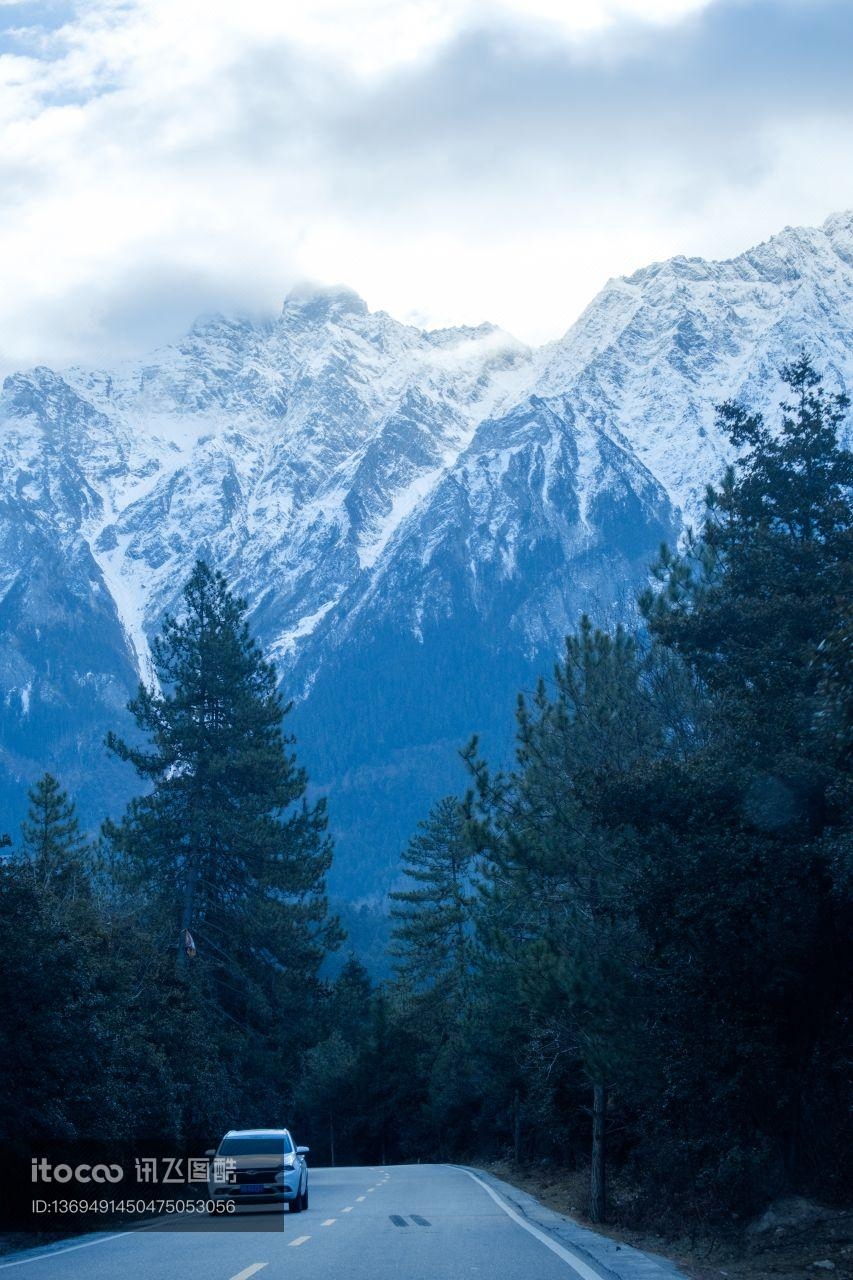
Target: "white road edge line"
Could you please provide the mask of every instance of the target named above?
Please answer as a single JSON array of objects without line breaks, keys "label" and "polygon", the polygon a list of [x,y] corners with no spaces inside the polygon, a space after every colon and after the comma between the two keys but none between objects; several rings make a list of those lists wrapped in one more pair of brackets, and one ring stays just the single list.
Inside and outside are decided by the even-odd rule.
[{"label": "white road edge line", "polygon": [[249,1280],[249,1278],[268,1265],[265,1261],[251,1265],[232,1277],[231,1280]]},{"label": "white road edge line", "polygon": [[[311,1236],[302,1236],[294,1239],[289,1242],[289,1247],[296,1247],[301,1245],[310,1240]],[[236,1276],[233,1280],[240,1280]]]},{"label": "white road edge line", "polygon": [[602,1275],[569,1250],[551,1238],[543,1231],[528,1222],[505,1203],[488,1184],[467,1168],[464,1172],[480,1185],[502,1210],[518,1225],[522,1227],[568,1264],[584,1280],[602,1280]]},{"label": "white road edge line", "polygon": [[21,1259],[0,1263],[0,1270],[37,1261],[42,1261],[53,1256],[104,1243],[136,1233],[136,1231],[127,1231],[69,1246],[58,1249],[47,1249]]}]

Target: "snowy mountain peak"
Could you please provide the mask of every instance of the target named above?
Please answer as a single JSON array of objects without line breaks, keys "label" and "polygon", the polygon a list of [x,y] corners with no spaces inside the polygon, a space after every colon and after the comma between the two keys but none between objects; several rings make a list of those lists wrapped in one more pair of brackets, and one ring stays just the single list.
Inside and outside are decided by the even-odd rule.
[{"label": "snowy mountain peak", "polygon": [[514,692],[544,670],[582,608],[607,621],[628,615],[660,541],[699,517],[705,484],[719,475],[732,450],[715,426],[715,405],[729,396],[771,410],[780,392],[778,367],[803,345],[835,387],[853,387],[853,215],[841,212],[816,229],[792,228],[726,262],[679,256],[609,282],[562,338],[535,352],[490,323],[425,331],[368,307],[352,290],[302,285],[290,292],[277,318],[204,316],[182,340],[107,370],[40,368],[6,378],[0,398],[0,676],[5,707],[0,767],[11,803],[47,764],[99,815],[133,782],[102,755],[104,730],[117,725],[139,673],[148,674],[147,645],[201,553],[253,606],[252,625],[297,702],[296,727],[312,775],[329,789],[348,874],[379,856],[387,861],[438,790],[454,789],[456,749],[473,730],[510,725]]},{"label": "snowy mountain peak", "polygon": [[344,286],[324,286],[306,281],[295,286],[286,296],[282,309],[282,316],[302,324],[321,323],[349,316],[365,316],[368,312],[367,303],[353,290]]},{"label": "snowy mountain peak", "polygon": [[715,406],[732,397],[771,411],[779,394],[778,368],[800,347],[811,352],[831,383],[841,389],[853,386],[853,215],[844,212],[829,218],[822,228],[789,228],[734,258],[717,262],[679,256],[610,281],[564,337],[541,352],[538,384],[546,393],[567,396],[578,411],[617,430],[692,522],[700,516],[706,482],[718,476],[731,451],[715,426]]}]

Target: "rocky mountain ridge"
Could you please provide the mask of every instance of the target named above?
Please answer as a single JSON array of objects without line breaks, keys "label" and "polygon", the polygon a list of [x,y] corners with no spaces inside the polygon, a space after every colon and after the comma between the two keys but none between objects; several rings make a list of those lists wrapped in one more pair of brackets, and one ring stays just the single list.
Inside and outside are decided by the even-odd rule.
[{"label": "rocky mountain ridge", "polygon": [[400,845],[431,798],[463,783],[456,750],[478,729],[505,749],[515,691],[548,666],[583,608],[602,620],[630,616],[635,592],[658,546],[700,513],[702,492],[731,454],[714,426],[714,404],[732,395],[769,410],[779,397],[779,365],[805,345],[834,387],[853,386],[853,216],[846,213],[815,229],[790,229],[727,263],[678,258],[609,282],[563,338],[535,352],[491,325],[426,332],[374,312],[348,290],[302,289],[290,295],[278,317],[264,322],[214,317],[199,322],[182,342],[108,371],[35,369],[6,379],[0,399],[0,789],[9,827],[19,818],[26,783],[48,766],[77,794],[88,817],[118,808],[135,781],[102,751],[104,728],[118,724],[139,674],[149,677],[148,642],[200,554],[219,567],[250,603],[253,626],[297,703],[292,720],[315,784],[327,790],[339,844],[334,883],[347,895],[380,893],[392,881]]}]

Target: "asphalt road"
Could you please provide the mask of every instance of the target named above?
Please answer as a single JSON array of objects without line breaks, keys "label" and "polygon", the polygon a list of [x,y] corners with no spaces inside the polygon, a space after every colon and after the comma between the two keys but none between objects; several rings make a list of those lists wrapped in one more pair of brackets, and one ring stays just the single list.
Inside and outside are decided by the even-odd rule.
[{"label": "asphalt road", "polygon": [[[174,1222],[170,1230],[144,1228],[117,1235],[82,1238],[0,1262],[0,1270],[14,1280],[182,1280],[274,1280],[446,1280],[599,1280],[595,1271],[539,1229],[528,1224],[505,1201],[463,1169],[440,1165],[311,1169],[310,1210],[298,1215],[269,1210],[241,1213],[237,1221],[214,1220],[206,1230],[182,1230],[183,1223]],[[270,1230],[269,1212],[275,1214],[275,1229]]]}]

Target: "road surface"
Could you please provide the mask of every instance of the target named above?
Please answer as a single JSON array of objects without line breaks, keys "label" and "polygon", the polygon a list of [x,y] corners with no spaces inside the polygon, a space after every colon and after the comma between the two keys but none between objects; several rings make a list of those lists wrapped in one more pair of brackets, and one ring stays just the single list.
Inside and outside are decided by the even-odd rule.
[{"label": "road surface", "polygon": [[[135,1229],[124,1233],[80,1238],[46,1250],[0,1259],[2,1280],[191,1280],[355,1280],[571,1280],[600,1280],[599,1274],[535,1225],[529,1224],[497,1193],[462,1168],[438,1165],[312,1169],[309,1211],[297,1215],[266,1209],[241,1214],[238,1220],[213,1220],[205,1231]],[[275,1229],[270,1231],[269,1212],[276,1214]]]}]

